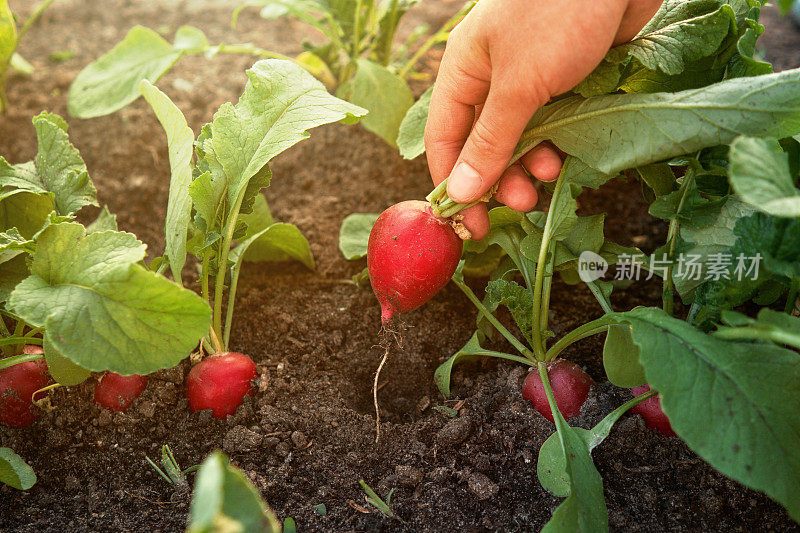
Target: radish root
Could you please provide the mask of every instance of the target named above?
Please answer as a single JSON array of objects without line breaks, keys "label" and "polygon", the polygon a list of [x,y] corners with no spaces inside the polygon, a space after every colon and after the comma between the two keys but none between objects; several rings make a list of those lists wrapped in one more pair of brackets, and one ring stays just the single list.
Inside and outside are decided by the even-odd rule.
[{"label": "radish root", "polygon": [[400,331],[391,329],[384,324],[381,331],[381,343],[377,347],[383,348],[384,352],[375,374],[373,385],[373,400],[376,417],[376,434],[375,443],[378,444],[380,437],[380,409],[378,399],[378,385],[381,372],[388,358],[392,346],[402,348],[402,339],[400,335]]}]

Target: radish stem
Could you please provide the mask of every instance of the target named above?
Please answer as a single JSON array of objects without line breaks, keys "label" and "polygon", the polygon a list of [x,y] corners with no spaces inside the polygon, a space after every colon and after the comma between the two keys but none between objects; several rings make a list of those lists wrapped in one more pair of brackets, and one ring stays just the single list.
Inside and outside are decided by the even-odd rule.
[{"label": "radish stem", "polygon": [[554,359],[565,349],[572,344],[584,338],[606,331],[611,324],[615,323],[614,319],[606,315],[597,319],[591,321],[576,328],[557,341],[551,348],[547,350],[544,361],[550,362]]},{"label": "radish stem", "polygon": [[488,310],[469,287],[463,282],[454,278],[453,281],[462,291],[486,318],[497,330],[511,344],[523,355],[528,359],[533,362],[537,361],[535,355],[500,323],[498,319]]},{"label": "radish stem", "polygon": [[681,194],[675,217],[670,221],[667,239],[668,248],[667,257],[667,266],[662,287],[662,305],[665,312],[671,316],[674,314],[674,286],[672,278],[673,266],[672,262],[677,244],[677,239],[679,227],[678,216],[682,210],[687,199],[690,186],[694,181],[695,171],[689,166],[679,190]]},{"label": "radish stem", "polygon": [[564,182],[563,177],[559,177],[555,185],[551,200],[551,206],[548,211],[542,237],[536,268],[534,283],[532,322],[533,349],[538,361],[546,361],[546,352],[543,332],[537,325],[542,324],[541,313],[547,313],[548,309],[543,308],[543,297],[544,279],[547,274],[548,255],[550,251],[550,244],[555,215],[555,211],[552,206],[556,205],[562,191]]},{"label": "radish stem", "polygon": [[214,337],[217,339],[215,344],[219,347],[219,339],[222,335],[222,303],[226,273],[228,270],[227,265],[229,252],[239,213],[244,197],[246,189],[242,189],[229,215],[222,244],[218,258],[218,271],[215,280],[215,290],[213,314],[213,319]]},{"label": "radish stem", "polygon": [[44,359],[44,354],[23,354],[19,355],[0,359],[0,370],[13,366],[17,364]]},{"label": "radish stem", "polygon": [[411,70],[428,51],[432,47],[439,42],[445,41],[451,29],[456,26],[469,12],[476,3],[471,1],[465,4],[465,6],[443,24],[439,30],[428,38],[417,50],[401,69],[397,72],[398,77],[405,79]]},{"label": "radish stem", "polygon": [[235,303],[235,298],[238,284],[238,280],[241,268],[241,261],[237,261],[231,269],[231,280],[229,289],[228,300],[226,311],[225,325],[223,331],[223,345],[227,351],[229,344],[229,340]]},{"label": "radish stem", "polygon": [[793,278],[791,283],[784,310],[785,313],[790,314],[794,311],[796,304],[797,297],[800,290],[800,278]]},{"label": "radish stem", "polygon": [[42,345],[42,339],[32,338],[24,336],[13,336],[9,337],[0,338],[0,346],[12,345],[17,344],[25,344]]}]

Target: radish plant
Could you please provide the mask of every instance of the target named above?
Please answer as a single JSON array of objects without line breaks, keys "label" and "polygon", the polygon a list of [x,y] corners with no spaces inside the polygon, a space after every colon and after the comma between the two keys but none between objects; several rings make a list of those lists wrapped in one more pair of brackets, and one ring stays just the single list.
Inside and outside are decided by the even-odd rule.
[{"label": "radish plant", "polygon": [[[40,415],[33,401],[35,395],[58,386],[80,384],[94,371],[112,370],[98,385],[97,402],[120,411],[142,391],[130,391],[130,380],[141,381],[141,375],[175,365],[196,347],[210,325],[211,311],[198,295],[143,267],[146,246],[132,234],[118,231],[115,217],[104,208],[94,222],[86,226],[75,222],[75,214],[86,206],[97,206],[96,192],[80,154],[69,141],[66,122],[55,114],[43,112],[32,119],[39,146],[34,160],[11,165],[0,155],[0,344],[4,357],[0,358],[0,423],[16,427],[27,427]],[[32,470],[8,448],[0,448],[0,481],[26,491],[36,480]],[[129,382],[126,390],[119,389],[119,381]]]},{"label": "radish plant", "polygon": [[[50,376],[60,385],[75,385],[85,380],[91,371],[111,371],[123,375],[146,374],[175,365],[195,348],[210,324],[210,310],[200,297],[144,267],[146,246],[132,234],[116,230],[116,218],[104,209],[93,223],[85,226],[75,222],[75,213],[87,206],[96,206],[96,192],[80,154],[69,141],[66,122],[59,116],[44,111],[32,120],[40,148],[32,161],[12,165],[0,156],[0,299],[0,343],[7,358],[0,359],[0,370],[45,358]],[[24,346],[41,345],[43,350],[23,349]]]},{"label": "radish plant", "polygon": [[251,7],[261,7],[260,15],[267,20],[287,16],[304,22],[321,34],[325,41],[321,46],[303,42],[304,51],[294,58],[250,44],[210,44],[202,31],[187,25],[177,29],[172,44],[150,28],[136,26],[110,51],[86,67],[76,78],[69,90],[68,108],[71,115],[81,118],[97,117],[112,113],[131,103],[140,95],[138,87],[141,80],[156,81],[184,56],[203,54],[210,59],[220,54],[244,54],[262,58],[290,60],[317,78],[335,95],[370,111],[361,124],[394,147],[400,124],[415,98],[407,83],[408,78],[419,75],[415,68],[431,47],[446,41],[449,32],[471,8],[474,2],[470,2],[432,34],[426,26],[417,27],[405,42],[397,42],[396,32],[401,19],[418,0],[349,0],[343,3],[318,0],[248,0],[233,12],[232,24],[234,28],[241,10]]},{"label": "radish plant", "polygon": [[197,473],[191,504],[187,533],[211,533],[221,531],[248,531],[270,533],[278,533],[282,530],[280,522],[274,512],[263,499],[258,491],[242,470],[232,465],[227,457],[220,451],[215,451],[201,464]]},{"label": "radish plant", "polygon": [[[567,499],[556,509],[548,528],[602,530],[608,529],[602,482],[589,454],[599,441],[593,432],[569,426],[562,413],[562,397],[584,396],[585,380],[557,379],[547,369],[575,342],[598,333],[607,335],[602,358],[607,377],[618,386],[635,389],[638,396],[620,408],[624,411],[636,405],[650,423],[667,433],[672,429],[690,448],[724,474],[777,500],[795,520],[800,520],[800,413],[795,407],[800,401],[800,319],[796,317],[800,277],[800,97],[800,68],[773,74],[769,64],[753,58],[756,39],[765,30],[758,22],[761,1],[688,1],[666,0],[651,22],[630,42],[611,49],[597,69],[569,94],[548,104],[533,116],[515,152],[514,160],[544,140],[569,154],[558,179],[551,187],[550,209],[522,214],[503,207],[490,210],[491,232],[481,242],[468,242],[453,280],[479,311],[477,330],[464,347],[436,370],[435,379],[444,396],[450,396],[450,373],[456,363],[477,356],[501,357],[534,367],[530,380],[540,387],[551,411],[542,410],[540,393],[529,395],[540,412],[553,415],[558,437],[541,449],[539,477],[546,488]],[[604,215],[578,216],[576,198],[586,188],[596,189],[623,172],[640,180],[650,214],[668,223],[667,241],[650,256],[604,239]],[[548,326],[552,279],[557,274],[568,284],[585,283],[598,302],[600,315],[557,339]],[[614,265],[618,276],[634,267],[662,281],[661,306],[616,311],[610,302],[615,283],[601,276]],[[414,120],[405,124],[408,143],[400,148],[410,156],[420,153],[426,112],[421,105]],[[433,214],[447,219],[466,207],[449,199],[443,184],[428,196]],[[464,281],[464,274],[489,275],[485,296],[481,300]],[[494,314],[500,305],[507,308],[521,335],[515,336]],[[497,331],[519,354],[485,348]],[[755,319],[733,310],[747,303],[763,307]],[[649,418],[658,397],[662,419]],[[681,254],[694,256],[697,268],[689,268]],[[654,390],[642,393],[645,382]]]},{"label": "radish plant", "polygon": [[171,174],[165,229],[166,245],[164,257],[155,258],[149,267],[163,273],[168,267],[177,283],[183,284],[183,271],[189,253],[197,259],[201,296],[212,309],[212,322],[203,334],[202,347],[213,356],[194,366],[187,379],[187,392],[192,410],[212,409],[214,416],[221,418],[233,413],[250,391],[250,381],[256,376],[255,366],[247,355],[229,352],[230,339],[239,274],[244,261],[274,261],[297,260],[312,270],[315,265],[308,242],[295,225],[274,221],[261,190],[269,186],[271,175],[269,163],[276,155],[309,136],[308,129],[336,121],[353,123],[366,114],[366,110],[330,95],[321,83],[291,61],[272,59],[258,61],[247,71],[248,81],[237,104],[224,104],[201,130],[196,140],[183,115],[167,96],[145,79],[139,88],[165,130],[169,147]]},{"label": "radish plant", "polygon": [[20,42],[26,33],[41,16],[44,12],[55,0],[44,0],[36,6],[30,16],[18,27],[18,23],[6,0],[0,0],[0,115],[6,111],[8,104],[5,92],[5,83],[9,70],[13,70],[25,75],[30,75],[33,71],[33,66],[20,55],[17,51]]}]

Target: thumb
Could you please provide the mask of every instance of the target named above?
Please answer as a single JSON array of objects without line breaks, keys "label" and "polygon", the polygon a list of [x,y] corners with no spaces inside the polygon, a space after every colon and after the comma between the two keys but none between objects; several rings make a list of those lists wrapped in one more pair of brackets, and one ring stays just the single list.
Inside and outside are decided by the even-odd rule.
[{"label": "thumb", "polygon": [[479,200],[500,178],[509,164],[515,148],[526,125],[533,113],[548,100],[537,93],[520,95],[518,91],[510,91],[498,88],[506,84],[493,83],[481,112],[473,127],[449,176],[447,194],[458,203],[468,203]]}]

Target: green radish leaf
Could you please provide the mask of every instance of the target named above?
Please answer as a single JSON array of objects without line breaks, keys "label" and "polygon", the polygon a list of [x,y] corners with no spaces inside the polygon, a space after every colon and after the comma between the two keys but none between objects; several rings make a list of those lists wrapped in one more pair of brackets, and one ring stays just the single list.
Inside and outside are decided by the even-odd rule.
[{"label": "green radish leaf", "polygon": [[[203,32],[198,28],[191,26],[185,25],[178,28],[174,37],[173,47],[178,50],[184,51],[190,53],[201,53],[209,48],[209,43],[207,38]],[[145,77],[142,81],[148,81]]]},{"label": "green radish leaf", "polygon": [[87,234],[103,231],[118,231],[117,220],[117,216],[109,211],[108,206],[104,206],[94,221],[86,227]]},{"label": "green radish leaf", "polygon": [[138,88],[146,100],[151,106],[167,136],[171,174],[165,226],[166,241],[164,255],[168,258],[174,281],[182,284],[182,270],[186,260],[186,251],[187,233],[191,215],[192,203],[188,188],[192,180],[192,162],[194,135],[183,114],[166,95],[147,80],[142,80]]},{"label": "green radish leaf", "polygon": [[141,26],[134,26],[114,48],[84,68],[77,76],[70,87],[68,95],[68,111],[73,116],[84,119],[107,115],[125,107],[140,96],[139,85],[142,80],[156,81],[173,66],[186,51],[175,47],[151,29]]},{"label": "green radish leaf", "polygon": [[429,111],[430,101],[433,89],[432,87],[423,93],[420,97],[408,110],[400,125],[397,139],[397,143],[401,156],[406,159],[413,159],[425,152],[424,139],[424,132],[426,125]]},{"label": "green radish leaf", "polygon": [[800,192],[795,185],[790,171],[788,159],[777,140],[748,137],[738,137],[731,143],[730,152],[729,180],[736,194],[746,203],[765,213],[781,217],[800,217]]},{"label": "green radish leaf", "polygon": [[569,495],[555,510],[551,519],[543,528],[542,532],[608,531],[608,515],[604,497],[602,479],[593,462],[583,432],[569,426],[555,404],[554,400],[550,398],[563,461],[563,467],[569,482]]},{"label": "green radish leaf", "polygon": [[499,303],[506,306],[529,344],[533,344],[532,337],[532,327],[531,322],[533,306],[532,298],[529,291],[515,282],[502,279],[489,281],[486,288],[486,295],[489,302],[488,308],[492,309],[496,309]]},{"label": "green radish leaf", "polygon": [[31,275],[17,285],[8,301],[9,308],[31,325],[45,328],[45,341],[74,363],[90,371],[110,370],[122,374],[147,374],[163,368],[170,368],[188,355],[208,329],[210,321],[210,308],[199,296],[146,269],[138,264],[144,257],[146,246],[129,233],[106,231],[87,235],[81,224],[61,223],[48,226],[37,239],[37,249],[31,265]]},{"label": "green radish leaf", "polygon": [[343,220],[339,235],[339,248],[341,252],[347,260],[353,260],[360,259],[366,256],[369,237],[370,232],[379,214],[367,213],[354,213],[349,215]]},{"label": "green radish leaf", "polygon": [[54,380],[64,386],[72,386],[77,385],[83,382],[91,376],[91,372],[87,370],[65,357],[48,340],[48,338],[45,334],[43,347],[45,358],[48,367],[48,371]]},{"label": "green radish leaf", "polygon": [[726,200],[724,199],[712,201],[702,197],[694,180],[689,185],[685,195],[683,191],[677,190],[659,197],[650,205],[649,212],[652,216],[666,220],[676,219],[684,227],[704,227],[717,218]]},{"label": "green radish leaf", "polygon": [[240,254],[244,261],[259,262],[278,262],[290,260],[299,261],[311,270],[315,270],[315,261],[308,242],[297,227],[291,224],[278,222],[258,232],[232,250],[229,259],[234,262],[239,261]]},{"label": "green radish leaf", "polygon": [[603,349],[603,365],[609,381],[620,387],[631,388],[641,385],[646,381],[643,368],[639,362],[639,349],[632,339],[630,326],[626,324],[609,326]]},{"label": "green radish leaf", "polygon": [[21,75],[28,77],[32,75],[35,69],[31,63],[18,53],[15,52],[11,57],[9,63],[9,67]]},{"label": "green radish leaf", "polygon": [[[576,87],[576,92],[587,97],[610,93],[629,80],[631,71],[641,76],[646,73],[652,76],[676,76],[683,73],[701,59],[714,54],[736,28],[736,14],[730,5],[714,0],[687,1],[683,0],[666,0],[654,17],[631,41],[612,48],[598,67],[582,82]],[[706,85],[720,79],[716,78],[700,85]],[[627,75],[622,79],[623,70]]]},{"label": "green radish leaf", "polygon": [[565,533],[579,531],[608,531],[608,523],[607,510],[604,499],[602,479],[594,465],[582,439],[573,428],[566,426],[564,430],[559,434],[563,434],[562,446],[565,456],[569,457],[566,470],[570,478],[571,491],[569,496],[556,508],[551,519],[542,529],[542,533],[561,532]]},{"label": "green radish leaf", "polygon": [[248,0],[245,4],[235,10],[232,19],[232,24],[235,26],[240,11],[249,6],[261,6],[260,17],[267,19],[274,19],[290,14],[315,28],[323,34],[330,38],[332,32],[334,40],[339,38],[338,32],[335,31],[338,24],[334,19],[331,10],[331,5],[327,2],[322,2],[315,0]]},{"label": "green radish leaf", "polygon": [[[558,433],[554,433],[544,442],[540,449],[537,464],[537,477],[544,488],[559,497],[567,497],[570,493],[570,479],[566,469],[565,457],[559,440]],[[615,409],[607,415],[595,426],[590,430],[577,427],[571,428],[585,444],[589,454],[608,437],[615,423],[632,407],[641,402],[643,398],[634,398]]]},{"label": "green radish leaf", "polygon": [[775,279],[768,279],[758,289],[757,293],[752,299],[753,302],[760,306],[769,306],[775,303],[786,291],[786,287],[779,281]]},{"label": "green radish leaf", "polygon": [[[727,327],[721,326],[713,333],[715,337],[723,339],[747,339],[760,340],[787,345],[800,349],[800,318],[767,308],[762,308],[755,320],[740,314],[727,311],[722,312],[723,319],[732,326],[741,326],[739,327]],[[731,321],[732,316],[737,316],[741,318],[738,323]]]},{"label": "green radish leaf", "polygon": [[[553,262],[554,267],[557,271],[576,268],[578,260],[582,252],[588,251],[599,254],[606,242],[603,231],[605,214],[583,217],[577,217],[568,234],[564,235],[561,240],[554,242],[555,256]],[[539,256],[545,219],[541,217],[535,217],[536,213],[529,213],[529,219],[535,220],[527,237],[522,241],[521,250],[524,256],[532,261]]]},{"label": "green radish leaf", "polygon": [[[8,4],[7,0],[0,0],[0,80],[8,67],[17,46],[17,29],[13,14]],[[2,86],[0,86],[0,91],[2,90]]]},{"label": "green radish leaf", "polygon": [[215,451],[203,463],[197,473],[190,511],[188,533],[210,533],[222,531],[248,531],[270,533],[280,533],[281,525],[274,513],[264,501],[258,491],[241,470],[231,465],[227,457],[221,451]]},{"label": "green radish leaf", "polygon": [[6,302],[17,285],[29,275],[26,256],[22,254],[0,264],[0,303]]},{"label": "green radish leaf", "polygon": [[192,182],[189,189],[196,208],[206,225],[206,231],[221,229],[237,204],[241,200],[241,213],[250,213],[256,195],[261,188],[268,186],[270,174],[268,163],[275,156],[310,135],[308,130],[321,125],[338,121],[352,123],[365,114],[365,110],[329,95],[323,85],[300,67],[291,62],[283,60],[260,60],[247,71],[248,82],[237,105],[226,103],[219,108],[211,124],[206,126],[197,141],[198,168],[203,174]]},{"label": "green radish leaf", "polygon": [[[800,520],[800,436],[797,430],[800,425],[800,354],[774,345],[730,342],[707,335],[656,308],[638,308],[618,315],[620,320],[631,324],[633,341],[640,347],[639,356],[649,384],[660,393],[662,407],[674,429],[691,448],[717,470],[751,488],[764,492],[784,506],[794,520]],[[692,372],[676,372],[675,369],[692,369]]]},{"label": "green radish leaf", "polygon": [[[37,232],[43,227],[53,210],[53,203],[49,194],[34,193],[20,189],[0,191],[0,229],[6,231],[14,227],[25,239],[32,239]],[[0,167],[3,162],[0,156]]]},{"label": "green radish leaf", "polygon": [[495,357],[515,361],[527,365],[532,365],[531,361],[523,357],[484,349],[480,345],[478,332],[475,332],[466,344],[456,353],[438,367],[434,374],[434,381],[440,391],[446,398],[450,398],[450,384],[452,369],[456,364],[477,356],[484,356]]},{"label": "green radish leaf", "polygon": [[242,241],[265,229],[275,223],[266,199],[263,194],[257,194],[253,206],[253,212],[245,214],[240,214],[239,221],[245,225],[246,231]]},{"label": "green radish leaf", "polygon": [[761,5],[757,5],[752,7],[749,13],[740,24],[742,27],[747,26],[746,30],[741,35],[736,44],[736,52],[727,64],[727,77],[736,77],[757,76],[771,73],[773,70],[770,63],[756,59],[756,42],[760,35],[763,34],[765,28],[757,22],[760,13]]},{"label": "green radish leaf", "polygon": [[[577,206],[576,197],[580,192],[582,186],[597,188],[613,177],[592,169],[576,157],[567,157],[558,180],[564,180],[566,189],[549,208],[553,213],[551,228],[551,240],[556,242],[555,266],[560,266],[567,262],[576,260],[581,251],[588,250],[598,252],[603,243],[603,216],[579,218],[576,214]],[[531,224],[523,225],[528,235],[523,241],[520,250],[525,257],[532,261],[537,262],[547,216],[545,212],[534,211],[527,214],[527,219]],[[559,245],[559,241],[565,241],[566,248]]]},{"label": "green radish leaf", "polygon": [[4,232],[0,233],[0,264],[15,257],[21,253],[33,254],[35,250],[35,245],[34,241],[27,239],[20,234],[16,227],[13,227]]},{"label": "green radish leaf", "polygon": [[575,93],[585,97],[589,97],[612,93],[616,91],[620,83],[622,75],[621,68],[626,65],[613,59],[609,60],[607,56],[589,75],[576,85],[573,90]]},{"label": "green radish leaf", "polygon": [[725,77],[726,71],[725,65],[719,63],[716,53],[691,64],[680,74],[672,76],[640,66],[633,66],[626,74],[624,80],[620,81],[619,89],[629,93],[646,93],[675,92],[704,87],[720,81]]},{"label": "green radish leaf", "polygon": [[12,449],[5,447],[0,447],[0,482],[10,486],[19,490],[28,490],[36,483],[37,479],[33,469],[18,455]]},{"label": "green radish leaf", "polygon": [[384,66],[364,58],[358,58],[355,62],[357,66],[355,74],[352,79],[340,87],[337,92],[338,96],[366,109],[369,113],[362,121],[363,127],[376,134],[391,146],[395,146],[401,124],[407,112],[414,103],[414,96],[406,82]]},{"label": "green radish leaf", "polygon": [[[800,128],[800,68],[769,75],[728,80],[707,87],[674,93],[638,94],[615,94],[586,99],[578,96],[561,99],[542,108],[534,115],[515,150],[514,161],[539,143],[548,140],[567,153],[574,154],[589,166],[608,174],[696,151],[706,147],[730,143],[737,135],[756,135],[780,138],[796,134]],[[659,124],[658,128],[648,129],[643,136],[641,122]]]},{"label": "green radish leaf", "polygon": [[[687,260],[679,263],[673,271],[673,283],[684,302],[691,302],[693,291],[698,287],[703,284],[708,273],[709,257],[715,254],[727,253],[737,240],[734,230],[737,221],[753,212],[752,208],[740,201],[734,197],[727,197],[716,218],[707,225],[698,227],[680,226],[679,231],[680,237],[687,245],[683,253]],[[688,259],[694,257],[698,259]]]},{"label": "green radish leaf", "polygon": [[76,212],[86,205],[96,205],[96,191],[89,177],[85,164],[76,148],[69,142],[66,124],[61,117],[44,111],[32,119],[37,135],[38,151],[34,161],[15,165],[10,165],[0,156],[0,186],[8,186],[35,193],[47,193],[52,196],[56,210],[59,215],[68,215]]},{"label": "green radish leaf", "polygon": [[[523,276],[526,286],[531,287],[533,277],[535,273],[535,259],[531,260],[520,253],[520,246],[526,235],[522,225],[525,215],[505,207],[500,207],[490,210],[489,215],[491,225],[488,235],[480,241],[466,241],[464,245],[464,254],[474,254],[483,255],[488,253],[493,255],[497,252],[490,252],[491,247],[500,247],[510,259]],[[477,260],[473,256],[472,265]],[[478,315],[480,321],[482,315]]]},{"label": "green radish leaf", "polygon": [[[736,16],[730,5],[724,4],[713,12],[686,19],[681,13],[682,20],[673,21],[675,17],[671,16],[676,11],[685,8],[686,0],[665,2],[652,20],[633,40],[612,49],[606,58],[619,62],[626,57],[632,57],[649,70],[658,70],[668,75],[677,75],[684,71],[690,62],[696,61],[715,52],[736,25]],[[671,9],[673,13],[663,13]]]},{"label": "green radish leaf", "polygon": [[675,189],[676,179],[671,167],[665,163],[653,163],[655,164],[645,165],[635,169],[641,179],[653,192],[656,198],[661,197],[670,193]]},{"label": "green radish leaf", "polygon": [[[754,296],[761,286],[778,274],[791,278],[800,277],[800,249],[797,245],[800,240],[800,219],[793,219],[772,217],[760,212],[756,212],[736,220],[733,232],[736,239],[735,244],[724,252],[731,258],[731,265],[727,273],[729,278],[709,281],[702,285],[696,296],[697,303],[701,305],[713,322],[720,309],[731,309],[744,303]],[[740,269],[739,257],[743,258]],[[755,265],[759,266],[756,273]]]},{"label": "green radish leaf", "polygon": [[421,0],[388,0],[390,1],[378,2],[376,8],[377,13],[376,17],[379,20],[377,33],[373,47],[375,51],[373,54],[384,64],[389,64],[397,52],[393,44],[397,28],[401,20],[408,10]]},{"label": "green radish leaf", "polygon": [[462,271],[465,277],[477,278],[490,276],[494,272],[500,267],[501,261],[504,257],[507,258],[504,251],[498,246],[489,246],[484,253],[464,253],[463,258],[465,261]]},{"label": "green radish leaf", "polygon": [[[565,467],[565,457],[557,432],[550,435],[542,445],[539,451],[537,463],[537,476],[543,488],[558,497],[567,498],[570,494],[570,479]],[[592,431],[575,426],[572,430],[583,442],[589,453],[591,453],[593,436]]]}]

